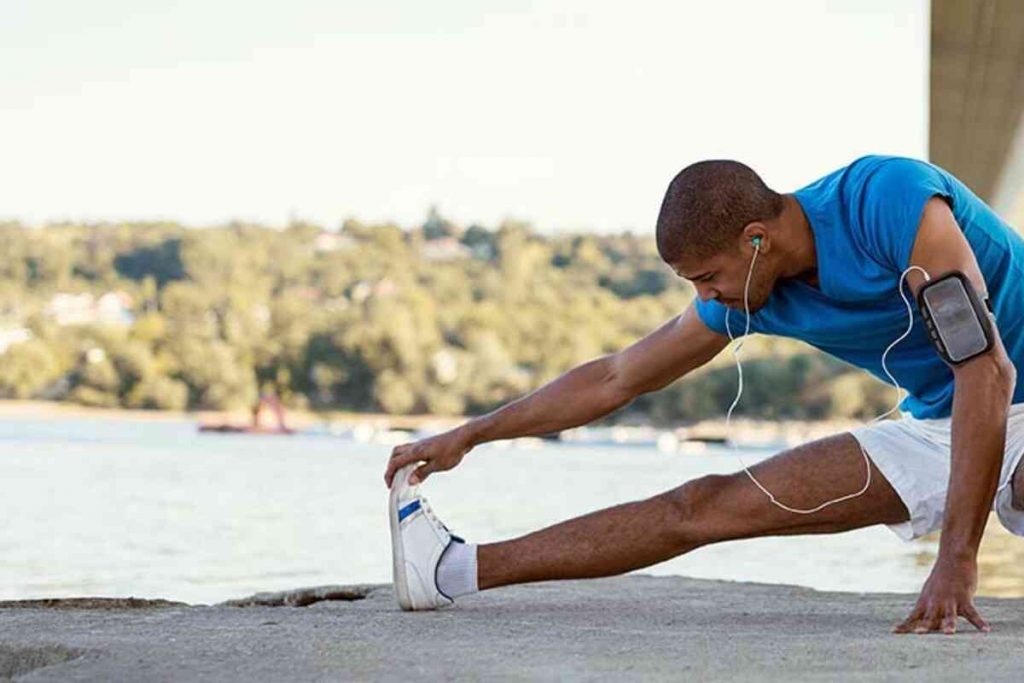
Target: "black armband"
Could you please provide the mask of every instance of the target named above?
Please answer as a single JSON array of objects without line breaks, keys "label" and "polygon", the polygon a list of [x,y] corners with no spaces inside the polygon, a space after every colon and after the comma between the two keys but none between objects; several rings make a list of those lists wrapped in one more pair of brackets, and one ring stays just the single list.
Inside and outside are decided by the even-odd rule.
[{"label": "black armband", "polygon": [[924,284],[917,293],[917,301],[930,338],[940,356],[950,365],[959,365],[992,349],[995,335],[988,300],[983,303],[968,277],[960,271],[952,271]]}]

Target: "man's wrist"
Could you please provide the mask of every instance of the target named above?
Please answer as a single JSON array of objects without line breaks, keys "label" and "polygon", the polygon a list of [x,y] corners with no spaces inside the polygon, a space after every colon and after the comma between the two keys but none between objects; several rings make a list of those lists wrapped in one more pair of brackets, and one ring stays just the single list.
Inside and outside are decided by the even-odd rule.
[{"label": "man's wrist", "polygon": [[961,566],[967,564],[976,564],[977,560],[978,548],[969,544],[952,542],[948,544],[940,541],[940,546],[937,558],[936,564],[955,566]]},{"label": "man's wrist", "polygon": [[471,420],[456,428],[456,431],[469,447],[474,447],[487,441],[484,428],[485,425],[483,416]]}]

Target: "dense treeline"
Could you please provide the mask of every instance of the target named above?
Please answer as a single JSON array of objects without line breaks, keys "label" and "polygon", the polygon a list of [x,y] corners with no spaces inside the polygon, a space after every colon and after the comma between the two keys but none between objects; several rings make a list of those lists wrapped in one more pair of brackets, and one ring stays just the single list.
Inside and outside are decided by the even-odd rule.
[{"label": "dense treeline", "polygon": [[[92,405],[143,408],[228,408],[251,405],[260,392],[274,392],[288,405],[317,409],[452,414],[484,412],[544,384],[574,365],[624,348],[685,308],[693,292],[659,260],[650,235],[538,235],[525,225],[509,222],[492,231],[475,225],[463,231],[434,213],[415,230],[347,221],[337,232],[298,222],[280,230],[242,223],[202,229],[162,223],[44,226],[0,225],[0,328],[9,336],[0,360],[0,397],[44,397]],[[748,392],[740,411],[767,417],[809,418],[872,414],[892,400],[886,389],[870,378],[795,342],[757,337],[746,347]],[[727,353],[709,367],[661,391],[640,397],[617,417],[639,414],[661,424],[721,415],[735,391],[735,372]],[[116,315],[95,311],[102,295]]]}]

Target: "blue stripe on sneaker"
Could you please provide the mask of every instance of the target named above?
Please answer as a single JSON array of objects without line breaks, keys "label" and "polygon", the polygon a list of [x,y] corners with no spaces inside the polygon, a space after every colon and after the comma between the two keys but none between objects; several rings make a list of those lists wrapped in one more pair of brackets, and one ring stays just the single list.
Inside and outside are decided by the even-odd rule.
[{"label": "blue stripe on sneaker", "polygon": [[416,511],[420,509],[420,500],[415,500],[399,510],[398,514],[399,522],[400,522],[410,515]]}]

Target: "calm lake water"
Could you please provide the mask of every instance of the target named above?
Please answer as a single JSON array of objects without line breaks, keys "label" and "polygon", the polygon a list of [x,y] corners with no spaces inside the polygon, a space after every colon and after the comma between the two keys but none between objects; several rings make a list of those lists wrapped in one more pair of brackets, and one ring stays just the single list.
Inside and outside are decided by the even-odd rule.
[{"label": "calm lake water", "polygon": [[[326,584],[390,581],[390,550],[382,470],[391,447],[369,445],[330,436],[200,435],[192,422],[63,419],[37,421],[0,419],[0,600],[84,595],[158,597],[197,603],[215,602],[257,592]],[[733,471],[739,466],[726,451],[699,455],[669,455],[652,448],[558,444],[526,449],[487,444],[471,452],[458,470],[435,476],[423,487],[435,510],[455,532],[477,542],[509,538],[585,512],[660,492],[701,474]],[[834,536],[774,538],[735,542],[702,549],[645,571],[652,573],[735,580],[799,584],[819,589],[851,591],[917,591],[927,576],[936,542],[902,543],[882,526]],[[990,593],[1021,594],[1019,539],[1005,537],[984,562],[982,588]]]}]

